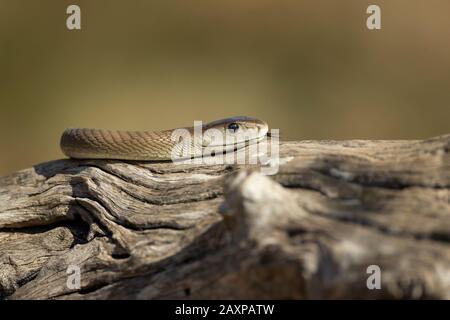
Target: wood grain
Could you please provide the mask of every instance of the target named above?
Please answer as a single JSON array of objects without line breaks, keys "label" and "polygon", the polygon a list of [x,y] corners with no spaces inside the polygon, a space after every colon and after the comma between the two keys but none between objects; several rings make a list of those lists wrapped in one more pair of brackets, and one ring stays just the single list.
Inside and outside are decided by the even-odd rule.
[{"label": "wood grain", "polygon": [[[0,296],[5,299],[187,299],[242,298],[305,299],[356,298],[361,299],[450,298],[450,134],[426,140],[404,141],[306,141],[280,142],[281,167],[275,176],[263,176],[257,166],[203,165],[95,160],[60,160],[46,163],[0,178]],[[379,291],[366,289],[367,267],[374,264],[382,269],[382,287]],[[81,267],[81,289],[69,289],[66,284],[69,264]]]}]

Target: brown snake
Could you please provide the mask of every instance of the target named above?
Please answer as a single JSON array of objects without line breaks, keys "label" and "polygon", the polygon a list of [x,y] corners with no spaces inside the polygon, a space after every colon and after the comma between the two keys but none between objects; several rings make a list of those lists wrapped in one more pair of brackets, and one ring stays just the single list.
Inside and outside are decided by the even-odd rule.
[{"label": "brown snake", "polygon": [[[187,156],[194,157],[199,154],[206,148],[213,147],[222,152],[239,149],[250,143],[258,141],[265,137],[268,131],[268,125],[263,121],[249,117],[234,117],[214,121],[201,126],[199,137],[195,128],[191,127],[157,131],[125,131],[94,129],[66,129],[62,135],[60,145],[64,154],[71,158],[82,159],[106,159],[154,161],[173,159],[173,152],[180,153],[181,145],[179,141],[180,137],[175,134],[179,131],[190,134],[192,138],[190,142],[191,149]],[[213,133],[226,135],[234,139],[223,139],[218,143],[213,137]]]}]

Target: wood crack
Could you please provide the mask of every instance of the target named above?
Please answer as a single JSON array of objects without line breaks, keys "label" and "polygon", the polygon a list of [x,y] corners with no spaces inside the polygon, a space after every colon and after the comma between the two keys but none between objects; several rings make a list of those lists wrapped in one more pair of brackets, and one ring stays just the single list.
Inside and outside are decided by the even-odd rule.
[{"label": "wood crack", "polygon": [[[263,176],[258,165],[204,165],[102,160],[60,160],[44,163],[0,179],[0,294],[7,299],[147,299],[170,298],[207,299],[328,299],[450,298],[450,135],[420,141],[293,141],[280,143],[280,157],[290,161],[281,161],[278,174]],[[367,290],[367,268],[376,264],[382,271],[382,290]],[[66,284],[68,266],[81,267],[82,289],[69,289]],[[406,283],[415,283],[420,289]]]}]

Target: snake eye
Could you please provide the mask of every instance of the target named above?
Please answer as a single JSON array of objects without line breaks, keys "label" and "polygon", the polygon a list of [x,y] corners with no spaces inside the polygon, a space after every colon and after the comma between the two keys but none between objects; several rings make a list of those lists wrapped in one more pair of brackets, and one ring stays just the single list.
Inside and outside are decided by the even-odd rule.
[{"label": "snake eye", "polygon": [[234,132],[238,131],[239,127],[240,126],[236,123],[230,123],[227,128],[228,128],[229,131]]}]

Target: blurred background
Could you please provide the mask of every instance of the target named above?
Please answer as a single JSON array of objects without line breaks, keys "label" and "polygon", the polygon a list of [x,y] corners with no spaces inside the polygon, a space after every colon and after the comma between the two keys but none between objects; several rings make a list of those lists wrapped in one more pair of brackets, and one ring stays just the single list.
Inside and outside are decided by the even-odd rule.
[{"label": "blurred background", "polygon": [[[209,121],[218,118],[237,115],[255,116],[265,120],[274,128],[279,128],[283,140],[320,139],[409,139],[424,138],[450,132],[450,0],[415,1],[407,0],[386,1],[336,0],[228,0],[224,1],[184,0],[157,1],[141,0],[120,1],[0,0],[0,175],[63,156],[59,149],[60,134],[67,127],[88,127],[130,129],[164,129],[194,124],[193,120]],[[382,30],[372,32],[366,28],[366,9],[369,4],[378,4],[382,11]],[[71,3],[81,6],[81,31],[71,31],[66,28],[66,9]]]}]

